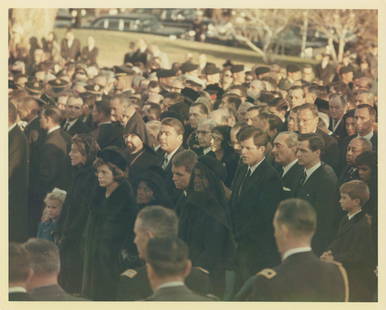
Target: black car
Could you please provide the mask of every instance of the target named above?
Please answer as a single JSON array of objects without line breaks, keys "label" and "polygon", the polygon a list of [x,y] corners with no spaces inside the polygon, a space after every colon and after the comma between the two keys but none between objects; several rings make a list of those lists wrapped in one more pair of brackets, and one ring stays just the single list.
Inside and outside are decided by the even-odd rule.
[{"label": "black car", "polygon": [[94,20],[87,28],[119,31],[130,32],[134,32],[154,34],[166,36],[173,36],[179,38],[183,37],[187,30],[182,27],[171,27],[165,26],[160,22],[156,16],[148,14],[126,14],[122,15],[108,15],[99,17]]}]

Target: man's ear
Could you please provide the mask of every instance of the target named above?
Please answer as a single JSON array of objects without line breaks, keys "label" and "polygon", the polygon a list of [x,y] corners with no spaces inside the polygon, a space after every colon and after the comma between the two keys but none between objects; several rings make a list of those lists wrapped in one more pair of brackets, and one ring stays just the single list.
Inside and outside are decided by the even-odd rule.
[{"label": "man's ear", "polygon": [[184,278],[185,278],[190,274],[192,266],[192,264],[191,260],[188,259],[184,269],[184,273],[183,274]]},{"label": "man's ear", "polygon": [[318,155],[320,158],[321,154],[321,150],[320,149],[315,151]]},{"label": "man's ear", "polygon": [[183,139],[183,135],[179,135],[177,136],[178,140],[180,140],[182,143]]}]

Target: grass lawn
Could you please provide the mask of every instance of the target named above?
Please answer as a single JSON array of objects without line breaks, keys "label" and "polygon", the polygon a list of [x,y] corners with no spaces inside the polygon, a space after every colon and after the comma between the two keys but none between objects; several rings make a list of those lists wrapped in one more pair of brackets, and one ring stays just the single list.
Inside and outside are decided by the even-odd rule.
[{"label": "grass lawn", "polygon": [[[122,64],[124,55],[128,50],[129,42],[143,38],[149,43],[158,45],[163,52],[167,53],[171,62],[183,62],[186,58],[187,53],[193,54],[193,59],[197,62],[199,54],[206,54],[208,62],[215,62],[219,67],[229,58],[235,63],[243,63],[250,66],[262,63],[262,59],[251,50],[212,44],[177,39],[173,40],[166,37],[146,34],[101,30],[79,29],[74,29],[75,36],[81,41],[82,46],[87,45],[87,37],[91,35],[95,38],[99,51],[98,63],[102,66],[110,66]],[[316,63],[312,60],[292,56],[278,55],[275,58],[275,62],[282,64],[295,63],[299,64],[312,63]],[[65,29],[57,28],[55,31],[60,41],[63,38]]]}]

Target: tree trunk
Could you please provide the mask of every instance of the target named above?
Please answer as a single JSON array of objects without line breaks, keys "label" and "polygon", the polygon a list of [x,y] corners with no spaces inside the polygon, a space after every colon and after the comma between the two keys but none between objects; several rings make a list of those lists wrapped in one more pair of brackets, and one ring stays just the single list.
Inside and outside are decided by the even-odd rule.
[{"label": "tree trunk", "polygon": [[328,44],[329,52],[331,53],[332,57],[335,62],[337,61],[337,57],[335,48],[333,43],[333,39],[331,38],[328,39]]},{"label": "tree trunk", "polygon": [[[26,9],[10,9],[10,19],[11,21],[9,30],[10,32],[10,38],[13,42],[16,36],[18,36],[17,41],[20,46],[28,47],[28,42],[31,37],[35,37],[39,40],[50,32],[53,31],[55,20],[57,13],[57,9],[34,9]],[[11,30],[14,30],[17,29],[17,35]]]},{"label": "tree trunk", "polygon": [[338,58],[338,62],[341,62],[343,59],[344,50],[345,44],[346,42],[344,38],[340,38],[339,41]]},{"label": "tree trunk", "polygon": [[300,56],[302,58],[306,57],[305,56],[305,50],[307,41],[308,25],[308,20],[309,22],[308,15],[308,10],[306,10],[303,14],[303,20],[302,35],[302,39]]}]

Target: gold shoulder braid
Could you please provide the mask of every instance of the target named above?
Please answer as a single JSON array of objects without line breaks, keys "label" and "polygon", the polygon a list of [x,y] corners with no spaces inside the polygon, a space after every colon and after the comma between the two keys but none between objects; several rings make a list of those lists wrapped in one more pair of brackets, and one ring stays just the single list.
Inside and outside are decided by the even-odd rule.
[{"label": "gold shoulder braid", "polygon": [[336,261],[331,261],[331,263],[336,264],[342,276],[345,288],[345,297],[344,301],[347,302],[349,301],[349,285],[347,273],[345,269],[341,263]]},{"label": "gold shoulder braid", "polygon": [[201,267],[197,266],[195,268],[199,269],[201,271],[206,274],[210,274],[208,273],[210,272],[205,269]]},{"label": "gold shoulder braid", "polygon": [[267,268],[262,270],[259,272],[255,274],[257,275],[261,275],[266,278],[269,279],[271,279],[277,275],[277,274],[273,269]]},{"label": "gold shoulder braid", "polygon": [[127,270],[120,275],[125,276],[129,278],[133,278],[137,275],[137,271],[133,269],[129,269]]}]

